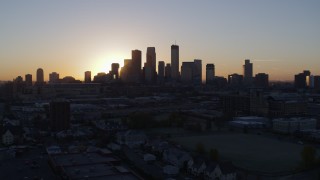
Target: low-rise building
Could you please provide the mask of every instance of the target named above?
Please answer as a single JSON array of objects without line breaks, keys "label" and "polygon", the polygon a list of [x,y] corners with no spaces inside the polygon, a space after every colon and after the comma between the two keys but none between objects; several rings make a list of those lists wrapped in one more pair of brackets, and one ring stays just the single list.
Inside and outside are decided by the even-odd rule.
[{"label": "low-rise building", "polygon": [[316,129],[317,124],[317,120],[312,118],[279,118],[273,120],[273,131],[280,133],[284,133],[288,134],[289,133],[293,133],[297,131],[312,130]]}]

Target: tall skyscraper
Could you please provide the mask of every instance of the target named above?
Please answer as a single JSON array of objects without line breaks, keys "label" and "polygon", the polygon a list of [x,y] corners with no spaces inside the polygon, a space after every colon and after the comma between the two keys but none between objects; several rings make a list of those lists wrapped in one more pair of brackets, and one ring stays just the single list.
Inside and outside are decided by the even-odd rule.
[{"label": "tall skyscraper", "polygon": [[111,65],[111,69],[112,79],[118,79],[119,77],[119,67],[120,67],[119,63],[112,63]]},{"label": "tall skyscraper", "polygon": [[181,71],[181,81],[185,83],[192,83],[194,74],[193,75],[195,67],[195,66],[194,62],[182,62]]},{"label": "tall skyscraper", "polygon": [[195,59],[194,62],[193,78],[193,83],[198,85],[201,84],[202,84],[202,60],[198,59]]},{"label": "tall skyscraper", "polygon": [[68,129],[70,126],[70,104],[68,101],[64,100],[55,100],[50,102],[50,126],[52,131],[60,131]]},{"label": "tall skyscraper", "polygon": [[39,84],[43,84],[44,82],[44,72],[42,68],[38,68],[37,71],[36,75],[37,73],[37,78],[36,83]]},{"label": "tall skyscraper", "polygon": [[156,56],[155,47],[148,47],[147,49],[146,58],[146,62],[144,68],[144,79],[148,82],[154,82],[156,78]]},{"label": "tall skyscraper", "polygon": [[59,81],[59,74],[55,72],[51,72],[53,73],[49,74],[49,83],[58,83]]},{"label": "tall skyscraper", "polygon": [[249,62],[251,61],[248,58],[247,60],[246,58],[245,63],[243,66],[243,70],[244,84],[247,85],[251,85],[253,82],[253,64]]},{"label": "tall skyscraper", "polygon": [[167,63],[165,69],[165,79],[168,79],[166,80],[171,79],[171,64],[169,63]]},{"label": "tall skyscraper", "polygon": [[26,74],[25,77],[26,86],[32,86],[32,75],[30,74]]},{"label": "tall skyscraper", "polygon": [[84,82],[87,83],[91,83],[92,80],[91,75],[91,71],[85,71],[85,75]]},{"label": "tall skyscraper", "polygon": [[295,75],[294,80],[295,78],[294,84],[296,88],[306,88],[308,85],[309,84],[308,81],[311,74],[309,70],[304,70],[303,72]]},{"label": "tall skyscraper", "polygon": [[141,69],[141,51],[139,50],[132,50],[132,62],[130,64],[131,68],[130,66],[131,72],[129,69],[130,75],[130,82],[132,82],[137,83],[141,81],[142,74]]},{"label": "tall skyscraper", "polygon": [[163,80],[165,76],[165,62],[163,61],[159,61],[158,66],[158,79]]},{"label": "tall skyscraper", "polygon": [[206,67],[206,83],[208,84],[212,81],[214,80],[215,74],[215,68],[214,64],[207,64]]},{"label": "tall skyscraper", "polygon": [[179,46],[177,45],[172,45],[171,48],[171,78],[174,80],[178,80],[180,76],[179,67]]}]

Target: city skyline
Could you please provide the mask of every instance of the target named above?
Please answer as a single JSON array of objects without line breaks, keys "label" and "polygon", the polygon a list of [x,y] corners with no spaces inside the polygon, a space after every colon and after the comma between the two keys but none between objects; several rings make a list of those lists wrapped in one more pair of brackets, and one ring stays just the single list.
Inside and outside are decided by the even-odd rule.
[{"label": "city skyline", "polygon": [[110,72],[112,63],[119,63],[122,68],[124,59],[131,58],[131,49],[139,49],[142,53],[142,66],[146,61],[147,47],[154,47],[157,55],[156,67],[161,60],[166,64],[171,62],[170,45],[175,44],[179,45],[179,68],[181,72],[182,62],[190,62],[196,59],[202,59],[202,76],[205,81],[205,64],[215,64],[215,75],[226,77],[230,74],[235,73],[242,74],[242,67],[244,59],[250,59],[253,64],[253,75],[260,73],[268,73],[270,80],[293,81],[295,74],[304,70],[310,70],[312,74],[319,75],[320,69],[319,58],[320,38],[318,34],[320,27],[318,20],[320,3],[316,1],[308,1],[304,2],[296,1],[271,1],[258,3],[254,1],[241,1],[222,2],[206,1],[200,2],[184,1],[183,7],[179,2],[164,1],[160,2],[139,1],[135,2],[125,1],[117,2],[89,1],[69,1],[43,2],[37,1],[19,2],[10,1],[0,4],[0,22],[4,25],[1,32],[0,55],[1,62],[0,80],[12,80],[19,75],[23,77],[27,74],[32,74],[35,78],[37,68],[43,68],[46,82],[50,72],[58,72],[61,77],[72,76],[83,81],[85,71],[91,71],[93,76],[99,72]]}]

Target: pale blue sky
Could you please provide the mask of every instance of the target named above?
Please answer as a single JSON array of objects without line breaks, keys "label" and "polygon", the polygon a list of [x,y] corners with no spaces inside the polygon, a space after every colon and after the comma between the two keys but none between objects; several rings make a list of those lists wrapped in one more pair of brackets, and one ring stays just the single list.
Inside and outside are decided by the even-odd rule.
[{"label": "pale blue sky", "polygon": [[262,72],[269,73],[271,80],[293,80],[293,75],[305,69],[309,69],[315,75],[320,75],[320,0],[268,0],[264,1],[254,0],[228,0],[224,1],[206,0],[159,0],[58,0],[53,1],[45,0],[9,0],[0,2],[0,80],[10,80],[19,75],[23,76],[28,73],[35,74],[37,68],[42,67],[45,72],[45,78],[48,79],[48,74],[54,71],[58,72],[62,76],[72,75],[79,79],[83,79],[83,72],[90,69],[94,74],[103,71],[108,71],[112,62],[123,64],[123,59],[130,58],[132,49],[141,49],[144,62],[147,46],[156,46],[157,60],[170,61],[170,46],[176,41],[180,48],[180,62],[196,59],[203,59],[203,67],[208,63],[215,63],[217,75],[224,76],[233,73],[242,73],[242,65],[245,58],[251,59],[254,64],[254,73]]}]

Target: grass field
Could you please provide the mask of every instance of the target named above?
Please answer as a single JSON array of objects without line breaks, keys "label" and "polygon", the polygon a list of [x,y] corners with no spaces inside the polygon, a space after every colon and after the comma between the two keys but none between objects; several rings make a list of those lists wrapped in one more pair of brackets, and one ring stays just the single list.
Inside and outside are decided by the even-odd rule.
[{"label": "grass field", "polygon": [[[247,169],[265,172],[275,172],[288,171],[293,170],[299,166],[300,158],[300,153],[304,146],[297,143],[294,143],[281,141],[275,138],[264,137],[260,135],[248,134],[242,134],[222,134],[203,136],[180,137],[172,138],[171,140],[185,147],[190,150],[194,150],[197,143],[201,142],[205,147],[207,151],[212,148],[218,149],[221,160],[230,160],[236,165]],[[319,156],[319,150],[318,153]]]}]

